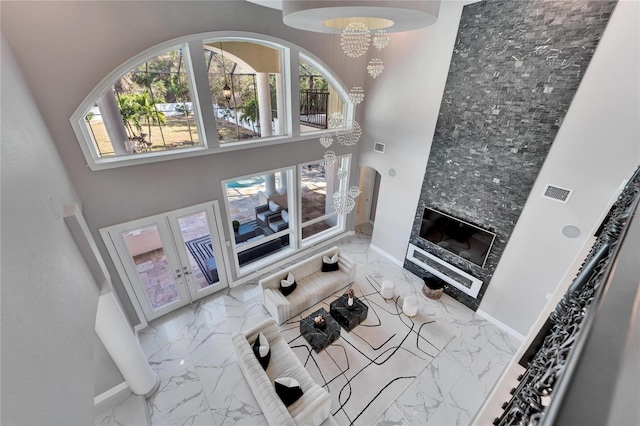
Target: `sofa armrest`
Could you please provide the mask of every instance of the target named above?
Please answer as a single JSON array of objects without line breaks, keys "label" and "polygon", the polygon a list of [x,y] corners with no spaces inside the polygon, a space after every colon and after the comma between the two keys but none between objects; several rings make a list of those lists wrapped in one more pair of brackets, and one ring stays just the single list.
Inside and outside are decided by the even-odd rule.
[{"label": "sofa armrest", "polygon": [[351,283],[355,280],[357,269],[357,264],[350,258],[344,254],[340,253],[338,262],[340,270],[341,270],[346,274],[348,278],[347,283]]},{"label": "sofa armrest", "polygon": [[306,425],[317,426],[323,423],[331,414],[331,397],[329,393],[316,383],[310,389],[306,390],[303,396],[304,400],[299,407],[293,405],[290,412],[297,426],[298,425]]},{"label": "sofa armrest", "polygon": [[279,290],[270,288],[268,289],[264,289],[262,294],[263,298],[262,302],[264,306],[277,323],[281,324],[288,319],[287,315],[289,311],[289,302]]},{"label": "sofa armrest", "polygon": [[273,318],[268,318],[241,333],[251,345],[259,332],[263,332],[268,341],[271,342],[281,337],[277,324]]}]

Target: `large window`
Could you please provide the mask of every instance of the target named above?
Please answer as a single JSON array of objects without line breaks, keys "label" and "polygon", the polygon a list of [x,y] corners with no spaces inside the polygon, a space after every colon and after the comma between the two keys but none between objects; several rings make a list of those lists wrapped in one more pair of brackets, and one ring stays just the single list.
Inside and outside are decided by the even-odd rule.
[{"label": "large window", "polygon": [[273,261],[273,256],[286,256],[286,249],[308,246],[338,234],[344,230],[344,216],[335,212],[332,206],[333,193],[346,190],[347,181],[338,178],[338,169],[349,170],[349,156],[341,156],[334,163],[326,165],[321,161],[315,161],[255,175],[235,178],[223,182],[226,199],[230,231],[234,236],[232,243],[238,268],[241,275]]},{"label": "large window", "polygon": [[283,92],[277,88],[282,87],[281,58],[281,50],[253,42],[233,41],[205,41],[204,48],[209,86],[215,113],[219,143],[283,135],[285,113],[281,110],[284,105]]},{"label": "large window", "polygon": [[98,158],[169,150],[200,145],[198,130],[198,124],[194,115],[190,84],[187,74],[187,63],[182,46],[162,53],[141,63],[122,76],[97,99],[94,105],[84,116]]},{"label": "large window", "polygon": [[[94,170],[199,155],[227,148],[249,148],[255,143],[282,143],[302,140],[301,135],[328,132],[349,122],[353,114],[353,107],[346,90],[333,73],[318,60],[290,43],[256,35],[231,37],[212,32],[209,38],[198,35],[180,38],[180,43],[164,43],[128,61],[106,77],[87,97],[72,116],[71,121],[89,166]],[[289,93],[297,93],[299,88],[299,102],[293,102]],[[299,73],[300,77],[294,81],[288,76]]]},{"label": "large window", "polygon": [[289,207],[294,203],[287,188],[292,178],[292,169],[286,169],[277,171],[266,172],[260,175],[250,176],[229,180],[224,183],[227,206],[231,220],[232,232],[234,236],[233,245],[235,249],[237,266],[242,268],[274,254],[290,246],[291,233],[294,228],[290,226],[295,216]]},{"label": "large window", "polygon": [[[304,55],[300,55],[299,67],[300,109],[299,120],[301,133],[310,132],[332,128],[342,127],[345,120],[345,104],[336,87],[332,84],[328,78],[311,59]],[[337,121],[336,116],[340,118]]]},{"label": "large window", "polygon": [[340,180],[337,175],[337,171],[344,161],[346,167],[347,158],[342,158],[327,166],[321,161],[299,166],[300,180],[301,222],[303,240],[338,226],[338,213],[334,211],[332,204],[333,193],[341,191]]}]

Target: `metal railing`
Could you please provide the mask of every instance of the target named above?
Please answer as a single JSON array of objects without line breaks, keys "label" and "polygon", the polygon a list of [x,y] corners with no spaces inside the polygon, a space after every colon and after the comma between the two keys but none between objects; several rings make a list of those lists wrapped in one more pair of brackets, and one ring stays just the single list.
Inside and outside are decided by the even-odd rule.
[{"label": "metal railing", "polygon": [[327,129],[327,116],[329,92],[324,90],[310,89],[300,89],[300,122],[323,129]]},{"label": "metal railing", "polygon": [[[592,360],[599,356],[593,348],[606,341],[598,350],[608,352],[608,359],[613,359],[612,352],[624,347],[624,341],[614,346],[611,328],[605,330],[606,338],[601,339],[604,320],[608,321],[606,327],[611,327],[611,311],[617,311],[616,335],[626,336],[627,331],[619,329],[629,324],[630,303],[625,311],[619,301],[607,312],[604,308],[606,302],[622,292],[634,293],[638,289],[628,284],[638,280],[615,280],[615,270],[624,263],[617,260],[633,219],[637,214],[640,201],[640,169],[638,169],[614,205],[596,235],[596,240],[580,271],[523,356],[519,363],[527,369],[518,378],[518,385],[511,390],[512,398],[503,404],[503,413],[493,421],[495,425],[607,424],[607,407],[613,394],[611,380],[603,380],[603,377],[616,378],[619,373],[611,362],[600,362],[595,364],[598,370],[608,371],[605,375],[595,373]],[[637,267],[637,246],[632,261]],[[638,237],[632,233],[631,239]]]}]

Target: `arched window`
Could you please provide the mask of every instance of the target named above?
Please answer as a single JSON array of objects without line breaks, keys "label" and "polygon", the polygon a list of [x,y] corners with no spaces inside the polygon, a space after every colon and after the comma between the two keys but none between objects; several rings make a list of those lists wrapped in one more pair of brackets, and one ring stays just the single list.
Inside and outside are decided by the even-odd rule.
[{"label": "arched window", "polygon": [[[198,35],[167,42],[146,51],[128,61],[109,74],[87,97],[72,116],[71,121],[89,166],[94,170],[205,154],[230,148],[249,148],[257,144],[294,142],[342,125],[353,115],[353,106],[342,83],[320,60],[291,43],[259,35],[210,33],[208,38]],[[301,77],[295,81],[289,77],[297,73]],[[299,99],[292,99],[293,93],[299,93]]]}]

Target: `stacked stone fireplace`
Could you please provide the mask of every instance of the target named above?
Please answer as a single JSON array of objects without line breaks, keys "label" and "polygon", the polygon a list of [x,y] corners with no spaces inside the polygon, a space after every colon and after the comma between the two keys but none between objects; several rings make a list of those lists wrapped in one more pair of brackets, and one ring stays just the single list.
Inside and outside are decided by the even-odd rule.
[{"label": "stacked stone fireplace", "polygon": [[[484,0],[464,7],[414,222],[404,267],[419,276],[432,273],[448,281],[445,292],[476,311],[480,303],[526,201],[605,28],[616,1],[540,1]],[[496,234],[494,243],[483,266],[479,266],[420,237],[420,231],[425,207],[432,208]]]}]

